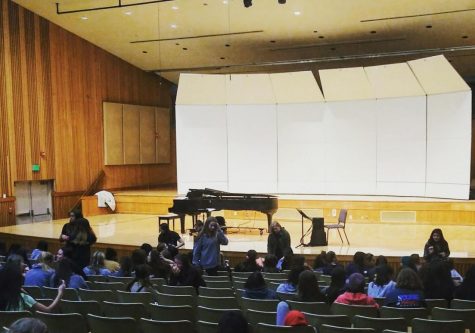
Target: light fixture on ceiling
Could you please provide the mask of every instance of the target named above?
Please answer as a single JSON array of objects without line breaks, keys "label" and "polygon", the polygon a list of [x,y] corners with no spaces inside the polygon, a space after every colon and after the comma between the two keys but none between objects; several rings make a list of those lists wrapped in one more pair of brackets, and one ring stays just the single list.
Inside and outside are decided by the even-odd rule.
[{"label": "light fixture on ceiling", "polygon": [[128,16],[132,15],[132,12],[131,11],[128,11],[124,12],[124,15],[128,15]]},{"label": "light fixture on ceiling", "polygon": [[281,4],[286,4],[286,0],[278,0],[278,3]]},{"label": "light fixture on ceiling", "polygon": [[293,12],[295,16],[300,16],[301,15],[301,11],[295,11]]},{"label": "light fixture on ceiling", "polygon": [[246,8],[251,7],[252,5],[252,0],[243,0],[243,3]]},{"label": "light fixture on ceiling", "polygon": [[171,9],[173,10],[177,10],[180,8],[177,6],[172,6]]},{"label": "light fixture on ceiling", "polygon": [[176,29],[177,27],[177,25],[176,24],[172,24],[169,26],[173,29]]},{"label": "light fixture on ceiling", "polygon": [[88,17],[86,16],[81,16],[80,18],[83,20],[88,20]]}]

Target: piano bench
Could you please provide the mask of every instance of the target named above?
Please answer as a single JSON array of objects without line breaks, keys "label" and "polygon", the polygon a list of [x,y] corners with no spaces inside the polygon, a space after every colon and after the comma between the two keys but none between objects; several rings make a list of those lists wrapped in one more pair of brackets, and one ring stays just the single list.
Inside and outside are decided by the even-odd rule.
[{"label": "piano bench", "polygon": [[172,221],[173,225],[173,231],[175,228],[175,221],[176,219],[180,219],[180,216],[176,214],[171,213],[169,214],[163,215],[159,215],[158,217],[158,221],[159,227],[160,229],[160,224],[164,221],[169,225],[170,220]]}]

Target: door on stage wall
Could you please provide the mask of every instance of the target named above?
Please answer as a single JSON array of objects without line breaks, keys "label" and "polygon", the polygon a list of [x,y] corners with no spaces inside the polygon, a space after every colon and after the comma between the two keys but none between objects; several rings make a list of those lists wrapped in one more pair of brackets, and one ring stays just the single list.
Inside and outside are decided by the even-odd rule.
[{"label": "door on stage wall", "polygon": [[52,200],[53,180],[42,180],[40,181],[19,181],[14,184],[16,203],[16,223],[19,224],[44,221],[52,220]]}]

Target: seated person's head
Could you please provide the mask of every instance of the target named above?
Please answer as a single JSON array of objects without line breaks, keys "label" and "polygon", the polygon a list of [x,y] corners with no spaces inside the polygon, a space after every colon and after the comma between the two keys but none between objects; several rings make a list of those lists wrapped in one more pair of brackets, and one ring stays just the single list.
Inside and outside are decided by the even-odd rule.
[{"label": "seated person's head", "polygon": [[364,293],[365,284],[365,280],[363,275],[359,273],[354,273],[349,276],[349,277],[347,281],[347,287],[349,292],[354,293]]},{"label": "seated person's head", "polygon": [[218,328],[217,333],[248,333],[249,331],[248,325],[247,321],[242,312],[238,311],[226,311],[221,317],[218,324]]},{"label": "seated person's head", "polygon": [[106,260],[113,261],[117,261],[117,251],[115,249],[108,247],[105,251],[105,256]]},{"label": "seated person's head", "polygon": [[265,256],[264,265],[266,267],[270,267],[275,268],[278,262],[278,258],[274,255],[273,254],[269,254]]},{"label": "seated person's head", "polygon": [[7,332],[10,333],[47,333],[48,331],[47,327],[41,320],[34,318],[24,318],[17,320],[10,325]]},{"label": "seated person's head", "polygon": [[257,252],[254,250],[248,250],[247,255],[246,253],[246,257],[247,261],[251,262],[255,262],[257,258]]},{"label": "seated person's head", "polygon": [[301,311],[296,310],[292,310],[287,313],[287,314],[284,320],[284,325],[287,326],[307,326],[308,322],[305,316]]},{"label": "seated person's head", "polygon": [[249,290],[257,289],[261,289],[266,288],[266,284],[262,274],[260,272],[256,271],[251,274],[248,278],[244,285],[245,289],[251,289]]},{"label": "seated person's head", "polygon": [[165,233],[169,232],[169,225],[167,223],[163,223],[161,224],[160,225],[160,233]]}]

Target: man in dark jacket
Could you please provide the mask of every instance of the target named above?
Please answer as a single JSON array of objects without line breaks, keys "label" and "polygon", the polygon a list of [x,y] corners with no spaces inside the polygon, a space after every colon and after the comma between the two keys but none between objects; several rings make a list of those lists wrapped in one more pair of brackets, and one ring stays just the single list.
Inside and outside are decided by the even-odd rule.
[{"label": "man in dark jacket", "polygon": [[286,251],[292,252],[290,245],[291,243],[290,235],[279,223],[275,221],[271,223],[270,228],[271,231],[268,237],[267,250],[268,254],[272,254],[279,258],[283,257],[284,253],[289,253]]}]

